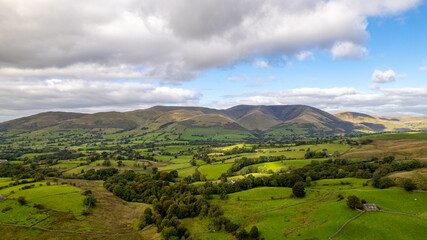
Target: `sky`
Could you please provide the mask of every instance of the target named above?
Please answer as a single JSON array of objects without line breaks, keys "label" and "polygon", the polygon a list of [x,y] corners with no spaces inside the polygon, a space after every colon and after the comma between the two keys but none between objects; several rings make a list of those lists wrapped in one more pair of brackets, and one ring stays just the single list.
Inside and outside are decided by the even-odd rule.
[{"label": "sky", "polygon": [[0,0],[0,122],[47,111],[86,112],[127,111],[159,105],[201,106],[222,109],[237,105],[278,105],[301,104],[316,107],[328,112],[352,111],[378,115],[427,115],[427,4],[420,0],[176,0],[120,0],[76,0]]}]

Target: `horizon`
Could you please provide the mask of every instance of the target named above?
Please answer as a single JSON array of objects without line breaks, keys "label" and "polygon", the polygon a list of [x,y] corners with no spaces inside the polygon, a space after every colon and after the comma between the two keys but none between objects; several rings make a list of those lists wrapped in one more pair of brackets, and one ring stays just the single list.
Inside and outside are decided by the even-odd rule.
[{"label": "horizon", "polygon": [[60,2],[55,0],[25,2],[17,1],[1,1],[0,44],[7,47],[0,49],[0,122],[50,111],[93,113],[115,111],[124,112],[157,106],[190,106],[223,109],[239,105],[307,105],[331,113],[346,111],[381,116],[400,115],[427,116],[427,46],[424,41],[427,37],[427,6],[423,0],[366,0],[350,3],[344,0],[328,1],[245,1],[221,2],[209,0],[195,2],[183,0],[172,3],[165,1],[121,1]]}]

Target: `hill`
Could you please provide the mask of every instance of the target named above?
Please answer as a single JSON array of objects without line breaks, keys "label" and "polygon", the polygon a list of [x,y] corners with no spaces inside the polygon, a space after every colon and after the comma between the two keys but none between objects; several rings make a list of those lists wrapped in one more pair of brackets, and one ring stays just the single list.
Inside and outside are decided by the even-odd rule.
[{"label": "hill", "polygon": [[62,131],[79,129],[83,131],[100,130],[106,131],[102,134],[125,133],[141,136],[145,141],[183,140],[187,141],[196,140],[211,140],[226,141],[231,139],[238,141],[260,138],[275,139],[286,139],[298,137],[314,137],[330,135],[340,135],[352,133],[355,129],[353,124],[342,120],[328,113],[313,107],[301,105],[287,105],[265,106],[240,105],[231,108],[222,110],[200,107],[159,106],[127,112],[106,112],[90,114],[55,112],[43,113],[2,123],[0,123],[0,131],[4,133],[22,134],[37,131],[45,137],[57,131]]},{"label": "hill", "polygon": [[346,112],[342,112],[336,113],[333,115],[342,120],[350,122],[356,125],[360,129],[370,132],[400,131],[423,130],[427,130],[427,117],[416,117],[407,115],[383,116],[369,115],[360,113],[352,112]]}]

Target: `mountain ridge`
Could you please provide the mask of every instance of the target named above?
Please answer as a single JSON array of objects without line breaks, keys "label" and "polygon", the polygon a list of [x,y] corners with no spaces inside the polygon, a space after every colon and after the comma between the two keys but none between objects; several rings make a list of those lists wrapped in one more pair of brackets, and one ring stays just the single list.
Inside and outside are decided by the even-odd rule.
[{"label": "mountain ridge", "polygon": [[218,109],[188,106],[154,106],[149,108],[123,112],[102,112],[90,114],[69,112],[49,112],[41,113],[0,123],[0,132],[16,132],[21,134],[44,130],[53,131],[76,129],[111,129],[111,132],[130,132],[137,135],[154,135],[171,140],[181,140],[196,137],[203,139],[215,139],[220,135],[238,139],[252,139],[256,138],[271,139],[285,139],[299,137],[318,137],[342,135],[360,132],[403,131],[427,129],[427,117],[397,116],[378,116],[352,112],[342,112],[331,114],[320,109],[305,105],[239,105],[224,109]]}]

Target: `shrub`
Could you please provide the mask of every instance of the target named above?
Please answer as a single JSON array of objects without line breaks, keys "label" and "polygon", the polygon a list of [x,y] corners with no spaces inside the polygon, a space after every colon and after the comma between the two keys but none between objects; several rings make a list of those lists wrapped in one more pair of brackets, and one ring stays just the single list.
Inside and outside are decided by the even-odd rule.
[{"label": "shrub", "polygon": [[292,188],[293,193],[296,197],[300,198],[304,197],[306,193],[305,192],[305,188],[304,183],[300,182],[296,182]]},{"label": "shrub", "polygon": [[87,209],[83,209],[82,211],[82,215],[85,216],[90,215],[90,211]]},{"label": "shrub", "polygon": [[45,207],[41,204],[34,204],[33,207],[39,209],[45,209]]},{"label": "shrub", "polygon": [[87,190],[82,194],[86,196],[92,194],[92,191],[91,190]]},{"label": "shrub", "polygon": [[20,205],[25,205],[27,202],[24,196],[19,196],[21,197],[17,197],[19,198],[17,199]]},{"label": "shrub", "polygon": [[349,207],[353,209],[362,209],[363,207],[363,206],[360,200],[357,196],[351,195],[349,195],[347,199],[347,203],[348,207]]},{"label": "shrub", "polygon": [[406,191],[411,191],[417,189],[417,187],[415,183],[410,179],[405,179],[403,182],[403,186]]},{"label": "shrub", "polygon": [[242,230],[237,231],[235,237],[240,240],[244,239],[248,239],[249,236],[246,230],[244,229],[240,229]]},{"label": "shrub", "polygon": [[2,210],[2,213],[4,213],[8,211],[13,209],[13,208],[9,206],[5,208]]},{"label": "shrub", "polygon": [[257,227],[255,226],[253,226],[250,231],[249,234],[250,237],[254,239],[257,239],[259,236],[259,232]]},{"label": "shrub", "polygon": [[395,180],[391,180],[393,179],[386,177],[382,177],[380,181],[379,188],[384,189],[384,188],[388,188],[396,185],[394,181]]},{"label": "shrub", "polygon": [[235,232],[239,227],[239,225],[231,222],[227,222],[225,226],[225,230],[230,233]]}]

